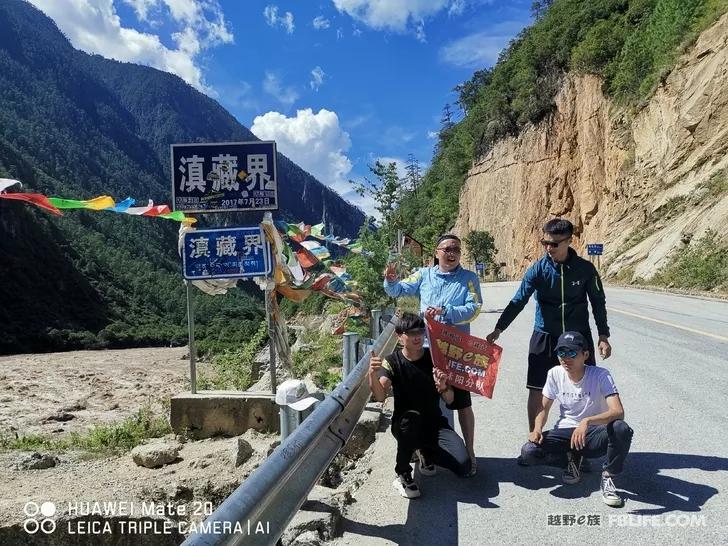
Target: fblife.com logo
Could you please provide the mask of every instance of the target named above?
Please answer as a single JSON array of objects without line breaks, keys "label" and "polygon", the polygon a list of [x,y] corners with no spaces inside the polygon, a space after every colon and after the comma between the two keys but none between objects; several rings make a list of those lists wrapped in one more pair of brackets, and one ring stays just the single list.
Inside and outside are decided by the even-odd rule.
[{"label": "fblife.com logo", "polygon": [[40,504],[30,501],[25,504],[23,511],[27,518],[23,524],[24,530],[29,534],[35,534],[39,532],[50,534],[54,532],[56,528],[56,524],[55,520],[51,519],[56,513],[56,505],[52,502],[47,501]]}]

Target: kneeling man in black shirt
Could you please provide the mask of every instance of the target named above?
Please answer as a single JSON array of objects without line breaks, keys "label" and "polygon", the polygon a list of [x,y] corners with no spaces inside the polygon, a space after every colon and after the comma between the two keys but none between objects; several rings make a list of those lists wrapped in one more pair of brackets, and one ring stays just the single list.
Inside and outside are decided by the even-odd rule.
[{"label": "kneeling man in black shirt", "polygon": [[440,410],[440,396],[448,404],[453,404],[454,391],[446,382],[446,374],[438,368],[434,368],[429,349],[424,347],[425,324],[422,318],[406,312],[395,324],[395,330],[402,348],[383,358],[372,352],[370,359],[369,383],[376,401],[384,401],[391,385],[394,398],[394,412],[392,420],[392,431],[397,441],[397,450],[395,471],[397,476],[392,486],[405,498],[420,497],[420,491],[412,477],[412,468],[410,464],[413,453],[418,454],[420,474],[427,476],[435,474],[435,465],[446,468],[461,476],[466,476],[470,469],[470,459],[462,439],[450,426]]}]

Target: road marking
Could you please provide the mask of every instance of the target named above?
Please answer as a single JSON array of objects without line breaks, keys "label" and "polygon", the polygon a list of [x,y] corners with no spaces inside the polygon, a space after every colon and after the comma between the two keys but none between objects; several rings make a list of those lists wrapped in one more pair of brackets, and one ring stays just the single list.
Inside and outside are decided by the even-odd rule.
[{"label": "road marking", "polygon": [[634,313],[611,307],[607,307],[608,310],[630,316],[672,327],[705,336],[714,338],[724,342],[728,342],[728,337],[722,336],[716,334],[695,329],[684,326],[661,320],[655,318]]}]

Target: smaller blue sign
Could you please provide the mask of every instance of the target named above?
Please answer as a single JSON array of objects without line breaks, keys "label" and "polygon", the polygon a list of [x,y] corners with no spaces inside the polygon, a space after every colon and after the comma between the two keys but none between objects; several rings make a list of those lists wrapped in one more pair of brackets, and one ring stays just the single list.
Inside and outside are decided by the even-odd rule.
[{"label": "smaller blue sign", "polygon": [[601,244],[587,244],[587,251],[588,255],[602,255],[603,253],[603,247],[604,245],[600,243]]},{"label": "smaller blue sign", "polygon": [[224,278],[244,278],[268,275],[271,271],[271,250],[260,225],[251,227],[242,227],[207,229],[201,229],[185,233],[184,238],[183,266],[184,278],[190,280]]},{"label": "smaller blue sign", "polygon": [[481,272],[483,272],[485,269],[485,264],[483,263],[475,263],[476,271]]}]

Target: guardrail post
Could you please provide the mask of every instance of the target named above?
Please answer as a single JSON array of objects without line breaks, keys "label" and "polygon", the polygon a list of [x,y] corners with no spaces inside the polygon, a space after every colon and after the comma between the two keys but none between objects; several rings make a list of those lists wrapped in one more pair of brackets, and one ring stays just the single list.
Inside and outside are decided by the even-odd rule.
[{"label": "guardrail post", "polygon": [[371,311],[370,328],[370,336],[372,340],[377,339],[381,333],[381,323],[382,311],[378,309]]},{"label": "guardrail post", "polygon": [[357,348],[359,337],[358,333],[346,332],[343,336],[343,378],[347,377],[358,361],[357,354]]},{"label": "guardrail post", "polygon": [[300,412],[297,411],[287,406],[280,406],[280,420],[281,442],[282,442],[300,425],[301,419]]},{"label": "guardrail post", "polygon": [[373,346],[373,340],[367,338],[360,340],[359,345],[358,358],[359,360],[365,356],[369,354]]}]

